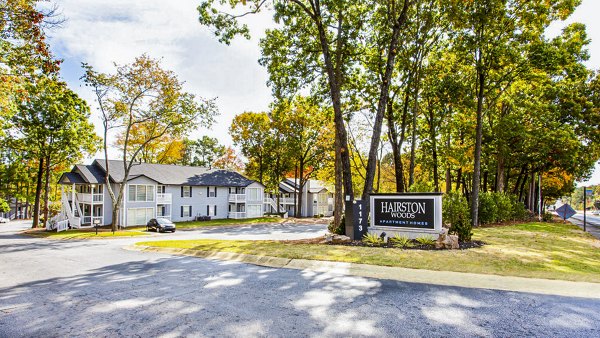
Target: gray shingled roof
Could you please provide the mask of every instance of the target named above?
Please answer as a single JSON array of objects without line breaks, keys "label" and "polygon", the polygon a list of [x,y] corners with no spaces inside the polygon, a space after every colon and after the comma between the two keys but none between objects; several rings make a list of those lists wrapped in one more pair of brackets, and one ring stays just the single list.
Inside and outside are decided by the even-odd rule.
[{"label": "gray shingled roof", "polygon": [[59,178],[59,182],[62,184],[82,184],[87,182],[81,177],[81,175],[76,172],[66,172],[62,174],[60,180]]},{"label": "gray shingled roof", "polygon": [[[161,184],[174,185],[209,186],[240,187],[245,187],[255,182],[246,178],[237,172],[220,169],[209,169],[201,167],[139,163],[137,163],[132,166],[128,180],[141,176],[145,176]],[[116,160],[109,160],[109,167],[111,179],[116,182],[122,182],[124,175],[123,162]],[[105,172],[105,160],[98,159],[93,162],[99,169]]]},{"label": "gray shingled roof", "polygon": [[[299,181],[293,178],[287,178],[280,183],[279,187],[283,192],[294,193],[298,191]],[[324,190],[328,190],[323,182],[319,180],[310,179],[304,183],[310,193],[318,193]]]},{"label": "gray shingled roof", "polygon": [[78,170],[85,181],[91,183],[96,184],[100,184],[105,182],[105,172],[100,168],[92,164],[93,165],[77,165],[74,167]]}]

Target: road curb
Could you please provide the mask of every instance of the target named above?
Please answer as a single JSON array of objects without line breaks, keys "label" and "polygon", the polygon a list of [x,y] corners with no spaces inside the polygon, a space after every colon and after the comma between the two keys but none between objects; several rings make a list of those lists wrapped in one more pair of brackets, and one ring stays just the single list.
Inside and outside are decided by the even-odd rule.
[{"label": "road curb", "polygon": [[260,256],[237,253],[206,251],[187,249],[153,247],[137,245],[124,246],[124,249],[133,251],[154,252],[211,259],[233,261],[268,267],[301,270],[306,270],[370,278],[393,280],[402,282],[482,289],[486,289],[571,297],[600,299],[600,283],[580,282],[519,277],[492,275],[446,271],[439,271],[370,265],[366,264],[283,258],[266,256]]}]

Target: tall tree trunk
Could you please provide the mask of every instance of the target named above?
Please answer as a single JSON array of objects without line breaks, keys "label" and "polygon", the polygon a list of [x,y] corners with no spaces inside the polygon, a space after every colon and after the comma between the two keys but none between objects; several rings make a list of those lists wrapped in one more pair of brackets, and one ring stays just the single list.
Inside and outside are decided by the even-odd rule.
[{"label": "tall tree trunk", "polygon": [[462,176],[462,168],[459,168],[457,171],[456,188],[457,191],[459,192],[463,191],[461,190]]},{"label": "tall tree trunk", "polygon": [[27,181],[27,182],[23,184],[23,188],[21,188],[21,190],[22,192],[24,187],[25,189],[25,206],[23,212],[23,214],[26,216],[23,218],[29,218],[29,190],[30,186],[29,185],[29,181]]},{"label": "tall tree trunk", "polygon": [[46,159],[45,168],[45,177],[44,198],[44,224],[46,227],[48,223],[49,209],[49,200],[50,178],[50,168],[51,164],[50,162],[50,158],[49,155]]},{"label": "tall tree trunk", "polygon": [[35,228],[39,226],[40,212],[40,203],[42,187],[44,167],[44,158],[39,158],[38,170],[36,180],[35,198],[34,205],[34,212],[33,219],[32,228]]},{"label": "tall tree trunk", "polygon": [[[381,137],[381,133],[383,117],[387,107],[387,102],[389,98],[389,89],[395,65],[395,59],[397,54],[400,32],[406,21],[408,8],[411,0],[404,0],[403,8],[399,16],[394,22],[392,29],[391,40],[387,52],[387,56],[386,67],[381,86],[374,124],[366,170],[365,184],[363,189],[362,200],[367,201],[371,192],[372,192],[376,166],[377,154]],[[369,207],[367,207],[367,215]]]},{"label": "tall tree trunk", "polygon": [[302,202],[304,183],[305,185],[304,178],[304,160],[300,158],[299,165],[299,171],[298,180],[299,181],[295,182],[298,190],[298,196],[299,201],[297,211],[297,216],[295,217],[301,217],[302,215],[301,210],[302,212]]},{"label": "tall tree trunk", "polygon": [[522,182],[521,180],[521,184],[519,188],[519,201],[524,201],[523,198],[524,191],[525,185],[527,181],[527,177],[526,172],[524,172],[524,176]]},{"label": "tall tree trunk", "polygon": [[530,175],[530,185],[529,196],[529,200],[528,204],[529,210],[535,213],[535,197],[536,195],[535,190],[536,185],[535,178],[535,172],[532,171]]},{"label": "tall tree trunk", "polygon": [[488,172],[486,169],[483,174],[483,187],[482,191],[485,192],[489,191],[488,190]]},{"label": "tall tree trunk", "polygon": [[390,145],[391,145],[394,164],[395,179],[396,187],[396,192],[403,192],[403,172],[400,150],[401,152],[400,146],[398,142],[398,132],[394,121],[393,110],[393,100],[388,101],[387,117],[388,130]]},{"label": "tall tree trunk", "polygon": [[418,101],[418,94],[416,94],[414,100],[414,106],[412,114],[411,133],[411,151],[410,155],[409,178],[409,188],[414,184],[415,180],[414,176],[416,163],[415,164],[416,156],[416,133],[417,117],[419,108]]},{"label": "tall tree trunk", "polygon": [[483,133],[483,104],[485,89],[485,75],[482,70],[480,64],[477,68],[478,82],[477,107],[477,119],[474,156],[474,165],[472,186],[471,207],[472,226],[475,227],[479,225],[478,219],[479,199],[480,180],[481,170],[482,135]]},{"label": "tall tree trunk", "polygon": [[[334,114],[336,165],[335,171],[336,189],[336,214],[342,213],[343,207],[343,196],[346,195],[348,200],[354,200],[354,195],[352,181],[352,176],[348,146],[348,141],[347,132],[344,125],[344,119],[341,104],[341,89],[343,78],[341,66],[343,36],[338,36],[338,47],[336,50],[336,61],[335,65],[330,53],[328,33],[321,20],[322,16],[320,6],[318,2],[314,8],[314,20],[318,30],[319,40],[326,70]],[[352,210],[349,208],[345,210],[345,222],[348,226],[352,224]],[[339,228],[341,218],[335,217],[335,226]],[[342,18],[341,16],[338,24],[340,31],[343,26]],[[343,185],[344,191],[342,195],[338,189]]]},{"label": "tall tree trunk", "polygon": [[[445,191],[446,193],[450,193],[452,190],[452,177],[450,165],[449,161],[447,159],[448,157],[446,156],[446,160],[445,165],[446,169],[445,176],[445,182],[446,186]],[[450,150],[451,138],[450,133],[448,133],[446,143],[446,148]]]},{"label": "tall tree trunk", "polygon": [[506,172],[505,167],[505,159],[504,157],[500,152],[497,156],[497,166],[496,185],[496,189],[494,189],[498,192],[505,192],[505,176]]},{"label": "tall tree trunk", "polygon": [[397,192],[405,192],[407,189],[407,185],[401,153],[402,147],[406,138],[406,132],[408,121],[409,100],[410,96],[410,89],[408,85],[405,91],[403,108],[401,124],[401,128],[400,139],[398,144],[400,167],[400,180],[402,184],[401,189]]},{"label": "tall tree trunk", "polygon": [[434,192],[440,192],[439,185],[438,161],[437,150],[437,144],[435,122],[433,109],[429,109],[430,131],[430,136],[432,147],[433,174],[434,182]]},{"label": "tall tree trunk", "polygon": [[[294,195],[294,217],[299,217],[297,211],[299,208],[298,196],[297,193],[294,192],[293,197]],[[294,182],[297,182],[298,178],[298,166],[296,163],[294,174]],[[337,191],[338,187],[336,185],[335,190],[336,188],[335,192],[337,196]]]},{"label": "tall tree trunk", "polygon": [[513,189],[512,193],[515,195],[518,193],[519,193],[519,189],[521,184],[521,180],[522,180],[526,170],[526,166],[522,166],[520,170],[520,172],[517,177],[517,180]]}]

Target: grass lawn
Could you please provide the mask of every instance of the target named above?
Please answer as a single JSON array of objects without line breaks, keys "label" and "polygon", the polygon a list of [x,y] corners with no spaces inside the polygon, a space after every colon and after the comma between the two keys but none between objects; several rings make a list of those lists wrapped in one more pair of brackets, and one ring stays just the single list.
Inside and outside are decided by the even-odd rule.
[{"label": "grass lawn", "polygon": [[260,218],[240,219],[219,219],[207,221],[201,221],[179,222],[175,223],[178,229],[195,228],[213,226],[221,226],[240,225],[244,225],[266,223],[280,223],[284,221],[284,218],[274,217],[258,217]]},{"label": "grass lawn", "polygon": [[27,231],[24,233],[31,236],[38,237],[56,239],[84,239],[105,238],[128,237],[149,235],[149,232],[136,231],[132,230],[116,231],[113,235],[113,232],[109,230],[101,229],[97,235],[94,229],[79,229],[77,230],[70,230],[59,232],[48,231],[42,230],[33,230]]},{"label": "grass lawn", "polygon": [[452,271],[578,281],[600,282],[600,241],[571,224],[551,223],[529,223],[515,225],[474,229],[474,239],[488,243],[484,247],[475,249],[430,251],[305,244],[271,241],[184,240],[142,242],[136,244],[157,247],[168,247],[192,249],[203,251],[231,252],[265,256],[347,262],[423,269]]}]

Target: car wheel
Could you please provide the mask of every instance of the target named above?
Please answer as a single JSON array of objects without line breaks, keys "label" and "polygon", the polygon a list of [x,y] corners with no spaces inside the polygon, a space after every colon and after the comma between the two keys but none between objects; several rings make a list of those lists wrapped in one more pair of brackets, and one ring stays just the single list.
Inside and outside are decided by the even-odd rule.
[{"label": "car wheel", "polygon": [[156,230],[157,233],[161,233],[162,232],[160,228],[157,227]]}]

